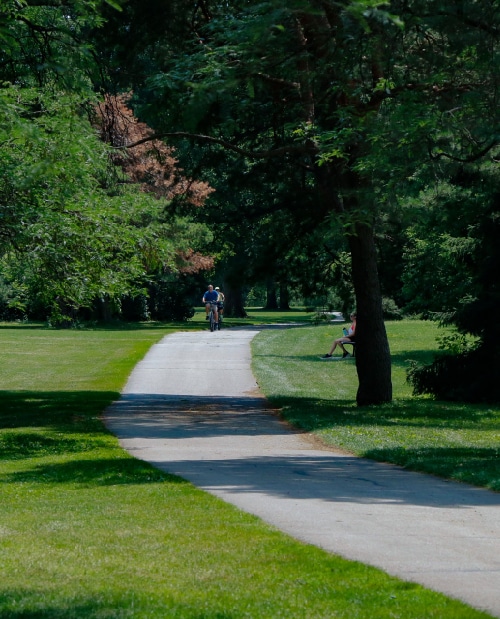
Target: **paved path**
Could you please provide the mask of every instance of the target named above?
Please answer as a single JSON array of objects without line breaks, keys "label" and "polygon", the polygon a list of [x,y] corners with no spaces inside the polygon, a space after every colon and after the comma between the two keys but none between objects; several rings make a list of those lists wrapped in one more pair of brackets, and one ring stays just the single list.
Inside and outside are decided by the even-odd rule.
[{"label": "paved path", "polygon": [[218,332],[182,332],[169,335],[153,347],[131,375],[121,398],[106,412],[106,424],[119,438],[122,446],[133,455],[171,473],[179,475],[201,488],[259,517],[296,538],[349,558],[379,567],[391,574],[444,593],[500,618],[500,494],[419,474],[322,448],[310,436],[291,431],[266,404],[250,370],[250,342],[257,330],[231,330]]}]

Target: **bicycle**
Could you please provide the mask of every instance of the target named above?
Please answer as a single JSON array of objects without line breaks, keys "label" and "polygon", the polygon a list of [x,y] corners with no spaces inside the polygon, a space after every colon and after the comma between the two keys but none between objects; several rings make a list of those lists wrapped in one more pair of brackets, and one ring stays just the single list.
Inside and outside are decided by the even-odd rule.
[{"label": "bicycle", "polygon": [[217,302],[212,302],[214,303],[210,303],[209,317],[210,331],[212,332],[220,328],[220,315],[219,316],[219,322],[217,323],[216,324],[215,318],[214,307],[217,307]]},{"label": "bicycle", "polygon": [[217,302],[218,312],[218,330],[220,330],[222,325],[223,318],[223,314],[222,312],[224,305],[224,303],[220,301]]}]

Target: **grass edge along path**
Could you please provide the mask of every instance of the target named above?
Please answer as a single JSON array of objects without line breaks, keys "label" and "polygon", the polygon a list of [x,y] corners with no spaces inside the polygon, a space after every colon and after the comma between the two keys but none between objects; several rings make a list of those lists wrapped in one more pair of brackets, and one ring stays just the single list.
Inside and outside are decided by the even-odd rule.
[{"label": "grass edge along path", "polygon": [[273,405],[280,409],[283,417],[296,427],[313,433],[326,443],[360,456],[400,465],[410,469],[500,491],[500,405],[472,404],[438,401],[425,397],[414,397],[406,380],[406,369],[412,360],[427,363],[438,348],[435,338],[443,333],[436,324],[426,321],[405,320],[386,323],[392,358],[393,402],[385,406],[356,407],[357,376],[354,359],[321,361],[320,356],[329,349],[332,339],[338,336],[342,325],[335,325],[267,331],[262,331],[252,342],[253,370],[260,388]]},{"label": "grass edge along path", "polygon": [[386,575],[381,570],[343,559],[294,540],[253,517],[197,489],[185,481],[163,473],[125,453],[100,421],[103,408],[117,396],[133,366],[168,329],[71,331],[2,328],[0,332],[1,465],[0,544],[0,615],[1,619],[158,618],[220,619],[296,617],[301,618],[472,618],[489,616],[445,596]]}]

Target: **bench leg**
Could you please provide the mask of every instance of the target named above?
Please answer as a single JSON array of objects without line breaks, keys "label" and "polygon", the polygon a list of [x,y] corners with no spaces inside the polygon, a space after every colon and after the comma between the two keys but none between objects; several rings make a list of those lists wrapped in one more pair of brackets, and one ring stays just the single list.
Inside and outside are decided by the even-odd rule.
[{"label": "bench leg", "polygon": [[344,348],[346,346],[352,346],[352,352],[350,353],[352,357],[355,357],[356,348],[356,344],[351,342],[344,342],[343,344]]}]

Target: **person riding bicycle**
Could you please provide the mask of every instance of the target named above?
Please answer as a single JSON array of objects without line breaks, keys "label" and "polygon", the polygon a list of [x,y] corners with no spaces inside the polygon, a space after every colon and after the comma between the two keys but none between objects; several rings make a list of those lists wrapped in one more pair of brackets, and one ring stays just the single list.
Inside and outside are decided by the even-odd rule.
[{"label": "person riding bicycle", "polygon": [[214,291],[217,291],[219,296],[218,297],[217,305],[219,313],[220,319],[221,321],[223,316],[224,310],[224,305],[225,297],[224,293],[220,290],[220,287],[216,286]]},{"label": "person riding bicycle", "polygon": [[219,293],[214,289],[213,285],[209,285],[207,290],[203,296],[202,301],[205,305],[206,313],[206,320],[210,319],[209,318],[209,313],[212,304],[214,313],[214,318],[217,325],[218,321],[218,308],[217,304]]}]

